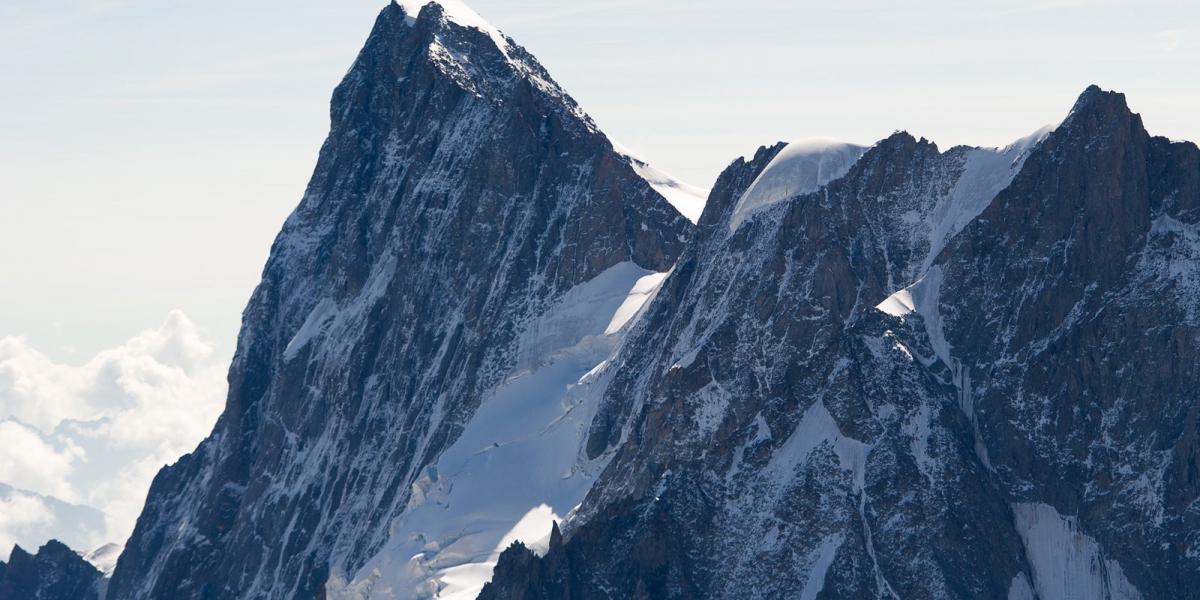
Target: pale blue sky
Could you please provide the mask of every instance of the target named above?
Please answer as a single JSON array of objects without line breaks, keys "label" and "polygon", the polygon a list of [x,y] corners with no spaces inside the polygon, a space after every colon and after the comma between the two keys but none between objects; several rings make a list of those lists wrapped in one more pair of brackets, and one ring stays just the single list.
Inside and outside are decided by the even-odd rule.
[{"label": "pale blue sky", "polygon": [[[384,0],[207,0],[7,0],[0,9],[0,335],[20,335],[58,361],[80,362],[162,321],[169,310],[178,307],[211,332],[224,353],[231,351],[240,316],[278,227],[301,195],[327,127],[327,99],[365,37]],[[608,133],[667,172],[698,185],[708,185],[727,162],[763,144],[815,135],[868,144],[899,128],[928,137],[945,148],[955,144],[1001,145],[1061,118],[1089,82],[1125,92],[1153,133],[1200,140],[1200,2],[1065,1],[967,2],[598,1],[594,2],[476,0],[470,3],[479,13],[532,51]]]}]

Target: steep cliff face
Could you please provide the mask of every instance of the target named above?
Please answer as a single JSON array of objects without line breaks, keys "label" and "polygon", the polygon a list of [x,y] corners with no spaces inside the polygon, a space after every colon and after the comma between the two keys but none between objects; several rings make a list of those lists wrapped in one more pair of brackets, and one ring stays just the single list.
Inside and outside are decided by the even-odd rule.
[{"label": "steep cliff face", "polygon": [[[956,372],[983,451],[1015,511],[1016,525],[1028,542],[1046,545],[1053,534],[1084,541],[1074,557],[1030,549],[1033,575],[1044,598],[1061,589],[1091,597],[1130,597],[1129,584],[1145,598],[1190,597],[1200,582],[1200,560],[1196,442],[1200,396],[1200,154],[1194,145],[1149,136],[1121,95],[1092,88],[1083,95],[1066,121],[1039,149],[1012,184],[937,260],[933,269],[941,285],[930,283],[930,305],[938,301],[949,360]],[[1065,579],[1045,571],[1066,567]]]},{"label": "steep cliff face", "polygon": [[[614,362],[619,367],[589,434],[589,454],[616,453],[556,545],[541,560],[517,546],[506,552],[482,598],[819,598],[1188,598],[1197,583],[1195,455],[1198,275],[1197,247],[1200,157],[1194,145],[1149,137],[1120,95],[1089,88],[1063,123],[1001,150],[955,148],[941,154],[932,144],[898,133],[867,150],[845,173],[761,203],[751,198],[783,152],[777,146],[729,167],[710,196],[698,234]],[[810,159],[827,163],[838,156],[820,152]]]},{"label": "steep cliff face", "polygon": [[0,600],[98,600],[104,597],[105,583],[101,572],[60,542],[52,540],[40,548],[36,554],[31,555],[18,546],[14,547],[7,563],[0,562]]},{"label": "steep cliff face", "polygon": [[607,275],[618,306],[641,278],[671,268],[691,235],[690,225],[614,147],[528,53],[463,9],[390,4],[380,15],[363,50],[333,96],[330,133],[305,196],[278,236],[259,286],[247,306],[232,369],[227,407],[211,435],[197,450],[157,475],[138,525],[112,577],[109,598],[322,598],[331,574],[353,574],[388,541],[391,522],[424,495],[418,482],[436,479],[427,469],[463,434],[485,398],[518,370],[539,362],[519,352],[534,326],[573,289]]}]

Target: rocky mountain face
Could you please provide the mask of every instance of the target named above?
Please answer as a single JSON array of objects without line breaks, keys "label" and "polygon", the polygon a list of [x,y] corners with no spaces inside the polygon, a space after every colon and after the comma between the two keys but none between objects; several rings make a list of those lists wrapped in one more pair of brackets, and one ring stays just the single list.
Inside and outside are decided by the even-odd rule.
[{"label": "rocky mountain face", "polygon": [[709,200],[698,233],[617,359],[622,365],[591,428],[586,450],[617,452],[566,529],[566,539],[541,558],[517,546],[505,552],[482,598],[1194,598],[1200,572],[1197,511],[1197,307],[1200,303],[1200,153],[1194,145],[1149,137],[1120,94],[1088,88],[1062,125],[1002,150],[939,149],[899,133],[868,149],[845,175],[822,188],[771,204],[731,230],[733,211],[770,168],[776,147],[728,167]]},{"label": "rocky mountain face", "polygon": [[[484,599],[697,598],[1115,598],[1193,598],[1200,587],[1200,397],[1200,149],[1149,135],[1121,95],[1089,87],[1063,122],[1004,148],[950,148],[899,132],[869,147],[821,141],[779,144],[733,162],[721,176],[694,226],[693,191],[614,146],[530,54],[456,2],[389,4],[332,100],[330,132],[307,192],[275,242],[261,282],[245,311],[225,413],[199,449],[160,472],[108,586],[109,599],[189,598]],[[15,553],[0,581],[29,581],[29,556]]]},{"label": "rocky mountain face", "polygon": [[532,324],[572,288],[615,270],[640,276],[670,270],[690,238],[692,227],[612,145],[528,53],[513,42],[433,3],[418,11],[390,3],[381,13],[365,46],[333,97],[330,133],[305,196],[280,233],[247,309],[231,371],[228,405],[210,437],[192,453],[157,475],[138,524],[112,576],[108,598],[320,598],[331,575],[355,573],[389,538],[389,524],[422,496],[416,482],[437,479],[427,469],[458,439],[488,393],[518,370],[520,343]]},{"label": "rocky mountain face", "polygon": [[59,541],[51,540],[40,548],[35,555],[31,555],[19,546],[14,547],[7,563],[0,562],[0,600],[98,600],[104,596],[104,582],[101,572]]}]

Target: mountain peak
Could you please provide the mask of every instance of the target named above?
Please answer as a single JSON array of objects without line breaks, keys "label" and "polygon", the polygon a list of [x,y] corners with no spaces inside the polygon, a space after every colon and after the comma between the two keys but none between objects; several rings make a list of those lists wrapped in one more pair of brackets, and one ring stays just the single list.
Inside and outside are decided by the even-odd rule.
[{"label": "mountain peak", "polygon": [[494,42],[499,50],[507,56],[510,40],[497,28],[485,20],[476,12],[464,3],[458,0],[393,0],[393,6],[398,6],[404,13],[409,23],[413,25],[426,11],[431,18],[443,18],[460,26],[476,29],[488,35]]},{"label": "mountain peak", "polygon": [[1090,121],[1097,119],[1104,121],[1123,121],[1136,115],[1130,110],[1124,94],[1114,91],[1104,90],[1097,85],[1091,84],[1079,96],[1063,123],[1067,125],[1083,120]]}]

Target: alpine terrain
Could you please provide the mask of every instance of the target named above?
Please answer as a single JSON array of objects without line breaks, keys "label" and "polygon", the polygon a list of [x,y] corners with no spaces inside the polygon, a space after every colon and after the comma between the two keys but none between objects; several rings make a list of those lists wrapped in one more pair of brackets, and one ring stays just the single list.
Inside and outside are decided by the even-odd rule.
[{"label": "alpine terrain", "polygon": [[406,0],[386,6],[332,101],[331,128],[305,196],[284,225],[244,315],[226,408],[212,433],[195,451],[160,472],[110,579],[57,542],[0,564],[0,598],[409,600],[414,599],[556,600],[697,598],[1109,600],[1200,598],[1200,149],[1149,134],[1121,94],[1090,86],[1061,121],[1003,148],[948,148],[900,131],[868,147],[818,139],[768,146],[729,165],[709,193],[678,182],[610,141],[528,52],[455,0]]}]

